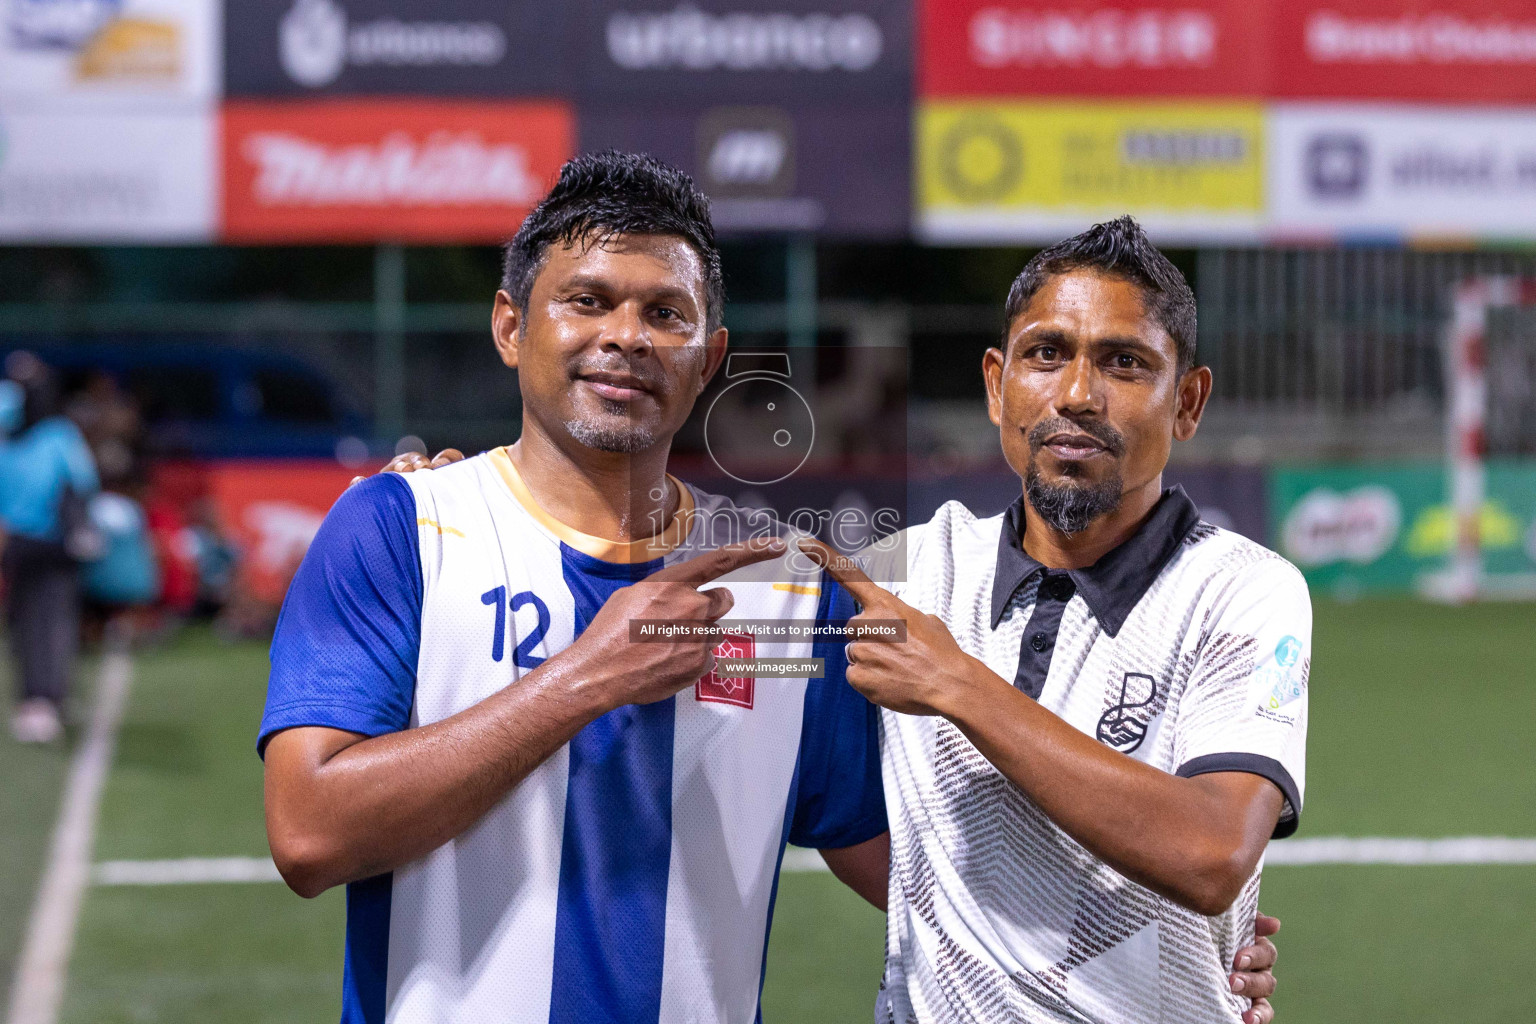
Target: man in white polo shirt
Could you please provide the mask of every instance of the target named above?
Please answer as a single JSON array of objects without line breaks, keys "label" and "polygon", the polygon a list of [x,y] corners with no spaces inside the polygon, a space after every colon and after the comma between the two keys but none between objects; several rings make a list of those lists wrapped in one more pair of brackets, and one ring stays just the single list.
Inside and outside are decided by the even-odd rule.
[{"label": "man in white polo shirt", "polygon": [[1046,249],[1025,267],[1008,297],[1006,339],[984,359],[989,411],[1024,493],[1005,514],[981,520],[953,501],[906,537],[904,567],[864,559],[888,591],[824,547],[814,553],[864,606],[861,618],[907,620],[906,641],[850,643],[848,682],[887,710],[882,716],[882,761],[891,836],[887,968],[877,1019],[892,1022],[1093,1022],[1131,1024],[1254,1021],[1257,1010],[1229,987],[1228,964],[1254,933],[1260,866],[1267,841],[1295,832],[1302,803],[1311,613],[1305,582],[1289,562],[1251,541],[1203,522],[1183,490],[1161,485],[1171,443],[1193,437],[1212,387],[1210,370],[1195,365],[1195,304],[1186,282],[1128,217]]}]

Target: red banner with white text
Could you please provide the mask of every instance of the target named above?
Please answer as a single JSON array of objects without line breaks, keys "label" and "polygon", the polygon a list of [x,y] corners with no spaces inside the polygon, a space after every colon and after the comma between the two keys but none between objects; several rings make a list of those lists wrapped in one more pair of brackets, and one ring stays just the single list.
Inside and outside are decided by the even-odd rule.
[{"label": "red banner with white text", "polygon": [[223,237],[232,242],[368,241],[378,239],[406,242],[495,242],[510,236],[556,178],[560,165],[573,154],[575,129],[569,106],[556,102],[480,102],[373,99],[296,102],[230,101],[222,109]]}]

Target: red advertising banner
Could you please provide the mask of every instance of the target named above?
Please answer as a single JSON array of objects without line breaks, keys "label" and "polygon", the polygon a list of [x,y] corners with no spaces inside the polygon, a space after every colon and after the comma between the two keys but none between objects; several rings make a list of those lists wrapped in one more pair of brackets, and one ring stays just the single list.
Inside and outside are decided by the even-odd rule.
[{"label": "red advertising banner", "polygon": [[1536,4],[1528,0],[1352,0],[1331,3],[1323,0],[1274,4],[1275,62],[1273,94],[1290,98],[1384,99],[1490,103],[1528,103],[1536,100]]},{"label": "red advertising banner", "polygon": [[1086,3],[1070,0],[919,0],[919,94],[928,97],[1054,96],[1221,97],[1262,96],[1268,83],[1266,6],[1247,0],[1169,0],[1165,3]]},{"label": "red advertising banner", "polygon": [[205,468],[207,493],[217,509],[222,526],[240,550],[240,571],[243,585],[254,599],[273,604],[281,602],[291,578],[326,514],[356,473],[329,460],[243,460],[211,463]]},{"label": "red advertising banner", "polygon": [[230,242],[362,241],[441,242],[499,241],[513,233],[574,150],[574,123],[569,106],[559,102],[473,102],[372,99],[291,102],[229,101],[223,106],[221,132],[223,169],[222,234]]}]

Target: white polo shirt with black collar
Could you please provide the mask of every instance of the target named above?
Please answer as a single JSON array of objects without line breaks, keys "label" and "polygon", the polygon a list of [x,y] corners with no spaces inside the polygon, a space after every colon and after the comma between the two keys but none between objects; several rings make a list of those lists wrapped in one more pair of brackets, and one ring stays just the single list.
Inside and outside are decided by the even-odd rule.
[{"label": "white polo shirt with black collar", "polygon": [[[1075,727],[1125,755],[1179,776],[1235,771],[1261,775],[1285,795],[1276,838],[1295,832],[1302,803],[1311,623],[1309,594],[1300,573],[1280,556],[1234,533],[1206,524],[1181,488],[1169,489],[1136,534],[1087,570],[1048,570],[1022,551],[1023,498],[1002,515],[979,520],[955,501],[906,535],[904,580],[884,584],[909,604],[942,618],[963,649]],[[1258,868],[1231,909],[1215,917],[1201,916],[1121,876],[1064,833],[944,718],[882,714],[882,763],[892,845],[886,969],[876,1019],[891,1022],[1098,1022],[1102,1024],[1237,1022],[1249,1002],[1229,992],[1228,971],[1236,950],[1251,941],[1259,888]],[[897,579],[876,556],[868,560],[875,579]]]}]

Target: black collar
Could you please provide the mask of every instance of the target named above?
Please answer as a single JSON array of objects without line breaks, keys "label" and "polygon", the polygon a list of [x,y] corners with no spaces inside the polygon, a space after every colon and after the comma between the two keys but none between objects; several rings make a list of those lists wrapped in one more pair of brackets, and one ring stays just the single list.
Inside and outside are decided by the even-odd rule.
[{"label": "black collar", "polygon": [[[1199,512],[1180,485],[1165,490],[1157,505],[1130,538],[1087,568],[1066,571],[1104,631],[1111,637],[1116,635],[1127,617],[1199,520]],[[992,629],[996,629],[1014,594],[1034,575],[1046,568],[1023,551],[1021,540],[1025,523],[1022,494],[1004,514],[992,595]]]}]

